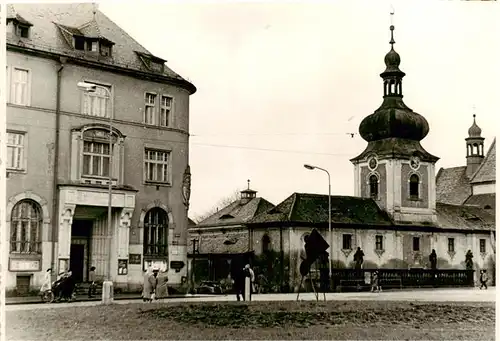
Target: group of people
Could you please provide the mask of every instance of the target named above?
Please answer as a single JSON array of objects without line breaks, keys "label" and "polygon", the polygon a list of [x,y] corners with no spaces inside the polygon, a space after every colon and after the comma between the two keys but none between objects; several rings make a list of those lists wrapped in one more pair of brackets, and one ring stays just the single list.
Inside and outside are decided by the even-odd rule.
[{"label": "group of people", "polygon": [[159,272],[159,268],[153,268],[149,267],[145,272],[143,279],[143,289],[142,298],[144,302],[151,302],[157,298],[158,290],[163,284],[166,291],[165,294],[168,295],[168,288],[166,284],[168,281],[168,277],[165,276],[160,278],[158,276]]},{"label": "group of people", "polygon": [[255,275],[249,264],[246,264],[243,268],[235,262],[231,269],[230,273],[230,277],[233,285],[233,289],[236,294],[237,301],[240,301],[240,295],[244,302],[246,300],[245,287],[246,278],[250,278],[250,286],[249,295],[248,299],[251,300],[251,296],[254,291],[255,293],[254,283],[255,285]]},{"label": "group of people", "polygon": [[61,272],[55,282],[52,283],[52,270],[50,267],[46,272],[44,282],[40,290],[42,294],[49,291],[52,291],[54,299],[59,302],[61,299],[65,299],[68,301],[72,300],[75,287],[75,282],[71,270]]}]

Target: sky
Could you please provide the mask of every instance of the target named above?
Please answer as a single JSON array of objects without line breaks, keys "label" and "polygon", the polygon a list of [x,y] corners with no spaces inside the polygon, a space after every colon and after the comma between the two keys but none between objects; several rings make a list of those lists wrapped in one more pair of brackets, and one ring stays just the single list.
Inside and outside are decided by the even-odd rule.
[{"label": "sky", "polygon": [[403,83],[404,103],[427,119],[431,131],[421,143],[428,152],[440,158],[435,169],[465,165],[465,140],[474,113],[485,138],[485,153],[496,133],[498,109],[500,105],[500,51],[498,44],[500,8],[496,2],[454,1],[379,1],[268,1],[252,2],[222,1],[158,1],[124,2],[102,1],[98,8],[152,53],[167,60],[169,67],[195,84],[198,90],[190,99],[190,161],[192,176],[190,217],[195,217],[214,207],[219,200],[239,189],[246,189],[248,178],[257,195],[277,204],[295,192],[328,194],[328,182],[326,173],[304,169],[305,162],[327,169],[331,175],[332,195],[354,195],[353,165],[349,160],[362,152],[367,144],[357,133],[360,121],[378,108],[382,102],[383,86],[379,74],[385,70],[384,57],[390,48],[391,5],[394,10],[392,22],[395,26],[395,49],[401,56],[400,69],[406,73]]}]

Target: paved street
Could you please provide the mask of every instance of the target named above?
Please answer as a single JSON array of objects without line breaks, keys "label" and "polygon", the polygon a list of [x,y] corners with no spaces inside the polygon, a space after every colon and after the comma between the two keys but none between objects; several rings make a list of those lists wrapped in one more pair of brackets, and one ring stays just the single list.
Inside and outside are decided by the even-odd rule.
[{"label": "paved street", "polygon": [[[411,291],[390,291],[378,293],[371,293],[367,292],[359,293],[331,293],[325,295],[328,301],[356,300],[377,301],[375,300],[394,301],[442,302],[496,302],[495,287],[487,290],[480,290],[476,288],[461,289],[419,289]],[[6,305],[6,311],[15,311],[24,310],[58,308],[72,306],[91,306],[100,305],[100,301],[89,301],[85,302],[41,304]],[[197,302],[214,302],[235,301],[235,295],[217,295],[215,296],[195,296],[176,298],[161,299],[156,302],[160,303]],[[296,293],[290,294],[268,294],[254,295],[252,301],[294,301],[297,297]],[[312,293],[301,293],[299,299],[303,301],[310,301],[315,300],[315,295]],[[141,302],[140,300],[134,299],[124,299],[122,300],[115,300],[115,304],[128,304]],[[323,294],[318,297],[323,301]]]}]

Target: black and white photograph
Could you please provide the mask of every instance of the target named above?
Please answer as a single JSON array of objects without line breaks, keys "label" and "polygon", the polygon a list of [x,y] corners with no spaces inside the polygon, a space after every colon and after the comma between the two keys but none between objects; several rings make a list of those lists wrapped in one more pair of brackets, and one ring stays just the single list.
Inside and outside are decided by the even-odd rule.
[{"label": "black and white photograph", "polygon": [[41,1],[0,3],[0,63],[6,70],[0,80],[0,340],[496,340],[496,138],[500,100],[500,4],[495,0],[379,0],[245,1],[229,0],[85,1]]}]

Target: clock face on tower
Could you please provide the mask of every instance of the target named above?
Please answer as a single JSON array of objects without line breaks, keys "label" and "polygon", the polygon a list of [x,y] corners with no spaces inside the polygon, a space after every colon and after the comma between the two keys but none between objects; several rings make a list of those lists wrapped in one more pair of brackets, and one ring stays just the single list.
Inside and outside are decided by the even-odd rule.
[{"label": "clock face on tower", "polygon": [[410,159],[410,167],[415,170],[419,168],[420,162],[419,158],[415,156]]},{"label": "clock face on tower", "polygon": [[378,162],[376,158],[374,157],[370,157],[370,159],[368,161],[368,167],[372,170],[376,169],[376,168],[378,164]]}]

